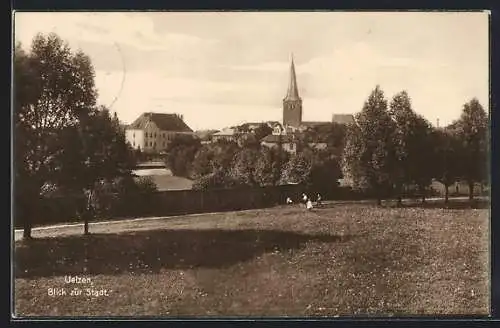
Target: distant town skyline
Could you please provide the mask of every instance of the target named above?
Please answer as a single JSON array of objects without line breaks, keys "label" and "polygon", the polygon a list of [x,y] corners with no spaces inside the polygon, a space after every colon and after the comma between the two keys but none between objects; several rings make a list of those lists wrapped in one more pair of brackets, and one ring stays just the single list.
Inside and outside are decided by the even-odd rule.
[{"label": "distant town skyline", "polygon": [[293,52],[299,93],[303,100],[303,119],[309,121],[331,121],[332,114],[354,114],[360,111],[364,102],[376,85],[380,85],[388,100],[399,91],[406,90],[412,99],[413,109],[434,124],[447,125],[459,117],[464,104],[475,96],[488,111],[489,103],[489,45],[487,12],[394,12],[390,13],[330,12],[118,12],[38,13],[16,12],[14,25],[15,39],[28,48],[35,34],[55,32],[75,50],[79,48],[90,56],[95,69],[100,104],[111,107],[125,123],[131,123],[143,112],[180,113],[192,129],[220,129],[245,122],[282,121],[282,102],[288,87],[290,60]]}]

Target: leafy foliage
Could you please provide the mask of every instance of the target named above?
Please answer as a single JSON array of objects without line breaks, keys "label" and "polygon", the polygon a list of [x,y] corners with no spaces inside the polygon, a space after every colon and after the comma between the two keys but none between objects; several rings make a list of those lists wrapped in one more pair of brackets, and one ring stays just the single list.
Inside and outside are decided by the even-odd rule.
[{"label": "leafy foliage", "polygon": [[346,174],[353,182],[354,187],[359,188],[377,190],[377,195],[386,190],[392,185],[393,175],[395,164],[395,149],[393,141],[395,130],[395,124],[390,115],[387,109],[387,102],[381,89],[378,85],[372,92],[365,103],[361,112],[356,115],[356,124],[348,127],[346,145],[344,151],[343,169]]},{"label": "leafy foliage", "polygon": [[304,139],[309,143],[326,143],[328,147],[333,150],[336,154],[340,156],[344,147],[347,129],[347,125],[334,122],[328,122],[328,123],[316,125],[306,130],[304,134]]},{"label": "leafy foliage", "polygon": [[433,147],[434,153],[432,157],[433,167],[433,177],[445,186],[445,201],[448,202],[448,187],[460,178],[461,170],[461,153],[462,153],[460,141],[458,137],[454,132],[453,129],[448,128],[444,129],[437,129],[433,131]]},{"label": "leafy foliage", "polygon": [[167,148],[167,155],[165,161],[167,166],[175,176],[179,176],[183,177],[192,178],[194,174],[193,171],[193,161],[197,152],[201,146],[200,140],[188,135],[176,135]]},{"label": "leafy foliage", "polygon": [[313,160],[312,151],[308,149],[308,150],[296,153],[295,155],[291,156],[290,160],[285,164],[281,179],[283,183],[304,184],[310,183],[310,176],[312,171],[313,165]]},{"label": "leafy foliage", "polygon": [[469,198],[473,199],[473,186],[474,182],[479,182],[484,183],[488,178],[487,168],[488,150],[489,145],[488,138],[488,115],[478,100],[474,98],[464,105],[460,119],[452,124],[450,127],[456,134],[461,142],[462,158],[462,168],[461,177],[465,179],[469,184],[470,188]]},{"label": "leafy foliage", "polygon": [[266,124],[262,123],[255,129],[254,133],[256,140],[260,141],[263,138],[271,134],[273,130],[271,127]]},{"label": "leafy foliage", "polygon": [[402,91],[394,96],[390,104],[390,114],[395,123],[394,145],[397,164],[394,166],[393,175],[394,182],[401,193],[401,187],[405,185],[408,186],[415,184],[423,191],[431,182],[433,175],[433,145],[432,130],[430,124],[421,116],[414,112],[412,108],[411,101],[406,91]]},{"label": "leafy foliage", "polygon": [[129,175],[134,164],[131,150],[126,142],[124,132],[116,115],[112,118],[107,108],[96,108],[97,92],[94,83],[94,71],[89,57],[80,51],[72,52],[68,45],[55,34],[44,35],[40,34],[34,38],[29,52],[25,52],[19,43],[16,47],[14,58],[14,86],[15,92],[14,103],[15,147],[17,204],[34,212],[21,214],[24,225],[25,237],[30,239],[32,219],[37,211],[39,197],[44,185],[51,184],[72,192],[82,192],[84,188],[94,188],[99,180],[111,180],[116,177]]},{"label": "leafy foliage", "polygon": [[[94,71],[88,56],[81,52],[72,53],[68,45],[55,34],[44,35],[38,34],[33,40],[29,54],[24,51],[19,43],[16,47],[14,57],[14,109],[16,178],[16,187],[20,192],[17,200],[36,211],[36,201],[46,180],[54,180],[59,170],[59,153],[65,145],[61,136],[76,135],[75,129],[81,120],[88,116],[95,106],[97,94],[94,83]],[[25,231],[24,236],[29,239],[31,235],[31,214],[26,213],[23,217]]]},{"label": "leafy foliage", "polygon": [[255,176],[256,163],[260,154],[258,150],[251,148],[244,148],[235,154],[231,168],[230,174],[233,180],[238,182],[240,184],[250,186],[254,186],[258,185]]},{"label": "leafy foliage", "polygon": [[258,156],[257,160],[255,164],[255,179],[257,183],[261,186],[265,186],[278,185],[280,180],[282,169],[285,163],[288,161],[289,157],[288,153],[283,151],[278,148],[272,148],[262,147]]},{"label": "leafy foliage", "polygon": [[218,169],[208,174],[204,175],[196,180],[195,181],[192,188],[195,190],[220,189],[221,188],[231,188],[240,185],[239,181],[236,181],[228,172]]}]

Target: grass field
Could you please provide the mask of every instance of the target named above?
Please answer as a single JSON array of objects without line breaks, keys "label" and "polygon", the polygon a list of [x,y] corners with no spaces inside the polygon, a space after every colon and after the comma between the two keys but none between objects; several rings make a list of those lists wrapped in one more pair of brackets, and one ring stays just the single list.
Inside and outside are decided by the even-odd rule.
[{"label": "grass field", "polygon": [[[117,227],[106,229],[105,224],[93,235],[86,237],[75,235],[36,239],[30,243],[16,242],[15,257],[15,311],[18,316],[139,316],[143,315],[166,316],[361,316],[368,315],[385,316],[467,314],[486,315],[489,311],[489,211],[485,209],[381,208],[366,204],[344,204],[307,212],[298,206],[157,220],[153,223],[131,222],[120,234]],[[65,274],[91,277],[92,284],[64,283]],[[49,297],[47,288],[64,287],[68,295]],[[86,296],[86,289],[108,290],[109,296]],[[82,290],[82,295],[69,295],[74,286]]]},{"label": "grass field", "polygon": [[141,177],[150,177],[156,185],[159,191],[174,190],[181,190],[192,189],[193,181],[189,179],[182,177],[174,176],[169,169],[163,168],[151,168],[149,169],[138,169],[134,171],[134,174]]}]

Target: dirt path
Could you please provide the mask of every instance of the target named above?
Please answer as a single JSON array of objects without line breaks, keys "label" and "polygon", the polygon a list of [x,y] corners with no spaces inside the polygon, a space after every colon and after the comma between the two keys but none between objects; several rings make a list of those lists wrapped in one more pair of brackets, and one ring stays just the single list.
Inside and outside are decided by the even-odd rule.
[{"label": "dirt path", "polygon": [[[132,219],[112,220],[93,222],[89,224],[90,233],[115,233],[129,231],[155,229],[159,227],[165,227],[166,222],[185,222],[194,218],[200,218],[210,216],[219,215],[223,213],[240,213],[256,211],[256,209],[249,210],[225,212],[190,214],[178,216],[145,217]],[[83,233],[83,223],[75,223],[60,224],[33,228],[32,235],[34,238],[49,237],[68,235],[75,235]],[[375,202],[370,200],[365,200],[361,201],[325,201],[323,206],[330,206],[356,203],[360,204],[364,203],[369,204]],[[14,233],[14,241],[22,240],[23,229],[16,229]],[[443,198],[428,198],[426,202],[434,202],[441,201]],[[450,200],[458,201],[467,200],[467,197],[456,197]]]}]

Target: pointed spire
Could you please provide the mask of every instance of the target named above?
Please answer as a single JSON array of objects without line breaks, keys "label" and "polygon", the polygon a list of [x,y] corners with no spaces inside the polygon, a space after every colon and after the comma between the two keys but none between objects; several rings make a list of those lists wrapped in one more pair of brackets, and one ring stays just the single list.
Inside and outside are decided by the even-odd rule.
[{"label": "pointed spire", "polygon": [[297,85],[296,76],[293,57],[293,53],[292,52],[291,56],[290,79],[286,97],[284,98],[287,100],[299,100],[300,98],[298,93],[298,89]]}]

